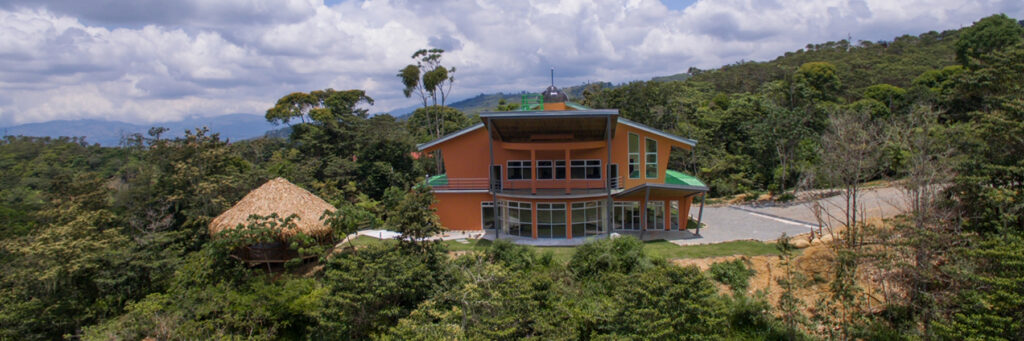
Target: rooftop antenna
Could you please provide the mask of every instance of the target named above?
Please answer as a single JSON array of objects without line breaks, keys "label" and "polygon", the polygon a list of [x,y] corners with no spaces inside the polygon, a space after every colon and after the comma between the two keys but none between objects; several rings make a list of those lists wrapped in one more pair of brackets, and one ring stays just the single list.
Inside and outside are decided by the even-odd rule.
[{"label": "rooftop antenna", "polygon": [[554,86],[553,77],[554,77],[553,73],[554,75],[554,67],[551,67],[551,86]]}]

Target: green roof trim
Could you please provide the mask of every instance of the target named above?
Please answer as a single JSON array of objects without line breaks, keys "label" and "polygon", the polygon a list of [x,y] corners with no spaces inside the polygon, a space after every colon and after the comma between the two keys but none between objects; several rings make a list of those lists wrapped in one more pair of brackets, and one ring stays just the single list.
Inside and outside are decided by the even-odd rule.
[{"label": "green roof trim", "polygon": [[697,178],[693,176],[680,172],[668,169],[665,173],[665,183],[669,184],[691,186],[699,186],[706,187],[706,185]]},{"label": "green roof trim", "polygon": [[448,179],[446,175],[447,174],[439,174],[429,177],[427,180],[427,185],[432,186],[444,186],[448,185]]}]

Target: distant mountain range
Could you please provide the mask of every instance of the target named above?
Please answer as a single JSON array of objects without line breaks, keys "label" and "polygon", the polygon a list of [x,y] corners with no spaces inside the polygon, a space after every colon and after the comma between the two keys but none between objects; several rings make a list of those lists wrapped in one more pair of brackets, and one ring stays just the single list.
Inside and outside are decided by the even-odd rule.
[{"label": "distant mountain range", "polygon": [[[146,134],[151,127],[159,126],[171,129],[162,136],[173,138],[184,136],[185,130],[204,126],[228,140],[235,141],[265,136],[286,137],[290,131],[287,126],[276,126],[266,121],[263,115],[237,113],[213,117],[194,117],[175,122],[167,122],[141,125],[123,122],[91,119],[79,120],[58,120],[39,123],[32,123],[0,128],[0,134],[16,136],[85,137],[88,143],[98,143],[104,146],[118,146],[123,136],[137,133]],[[501,98],[510,103],[519,103],[526,92],[506,94],[502,93],[482,94],[448,104],[449,106],[461,111],[467,115],[472,115],[495,110]],[[587,84],[566,87],[562,89],[572,101],[579,101]],[[400,118],[406,118],[420,105],[390,110],[391,115]],[[682,74],[653,79],[659,81],[684,79],[689,75]],[[612,83],[600,82],[606,87],[613,87]],[[533,95],[539,92],[528,92]]]},{"label": "distant mountain range", "polygon": [[213,117],[195,117],[176,122],[166,122],[143,125],[121,122],[90,119],[82,120],[60,120],[38,123],[33,123],[1,128],[0,131],[4,136],[11,135],[60,137],[60,136],[77,137],[85,136],[88,143],[98,143],[104,146],[115,146],[120,143],[122,136],[137,133],[146,134],[151,127],[159,126],[171,129],[162,136],[171,137],[178,137],[183,136],[186,129],[194,129],[205,126],[213,132],[220,133],[221,138],[233,141],[263,136],[269,131],[279,128],[268,122],[262,115],[242,114],[230,114]]}]

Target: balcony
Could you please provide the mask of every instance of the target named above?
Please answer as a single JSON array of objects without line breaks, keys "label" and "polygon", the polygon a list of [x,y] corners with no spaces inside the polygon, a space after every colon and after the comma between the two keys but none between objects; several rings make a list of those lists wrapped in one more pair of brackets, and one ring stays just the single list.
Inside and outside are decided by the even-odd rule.
[{"label": "balcony", "polygon": [[[448,178],[445,173],[427,178],[426,184],[430,186],[435,190],[449,191],[490,190],[499,193],[506,193],[529,194],[535,189],[539,192],[546,193],[565,193],[567,188],[570,193],[578,194],[593,193],[600,193],[604,191],[605,185],[605,179],[590,179],[526,180],[506,180],[496,181],[488,188],[489,178]],[[612,189],[622,189],[622,176],[612,178]]]}]

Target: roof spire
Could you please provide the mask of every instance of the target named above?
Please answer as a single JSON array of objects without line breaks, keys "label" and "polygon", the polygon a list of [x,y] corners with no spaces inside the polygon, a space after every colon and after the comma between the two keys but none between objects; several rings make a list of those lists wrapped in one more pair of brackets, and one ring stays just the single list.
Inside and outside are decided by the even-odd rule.
[{"label": "roof spire", "polygon": [[551,67],[551,86],[554,86],[554,67]]}]

